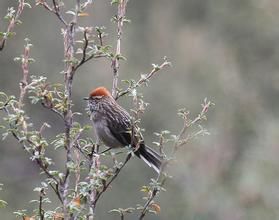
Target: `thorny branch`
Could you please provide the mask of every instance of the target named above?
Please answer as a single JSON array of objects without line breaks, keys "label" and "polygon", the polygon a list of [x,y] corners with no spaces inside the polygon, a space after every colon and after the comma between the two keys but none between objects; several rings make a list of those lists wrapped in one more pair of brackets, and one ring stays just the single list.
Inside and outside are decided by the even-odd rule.
[{"label": "thorny branch", "polygon": [[75,71],[82,65],[92,59],[95,58],[107,57],[107,55],[105,54],[100,53],[100,54],[93,53],[93,54],[87,57],[87,50],[89,42],[88,35],[91,30],[89,29],[91,28],[85,28],[83,33],[84,43],[82,51],[82,57],[78,64],[74,67]]},{"label": "thorny branch", "polygon": [[[20,83],[20,92],[18,104],[18,109],[22,111],[23,105],[23,101],[26,93],[26,89],[31,86],[32,86],[32,83],[28,84],[29,70],[29,65],[30,51],[31,43],[30,45],[27,39],[27,44],[24,49],[23,57],[22,58],[22,66],[23,78]],[[59,190],[58,183],[59,183],[58,179],[54,176],[48,171],[47,167],[41,159],[40,157],[35,157],[35,160],[38,165],[44,172],[47,176],[55,181],[55,183],[56,187],[51,184],[50,184],[52,188],[58,197],[61,202],[62,202],[61,196]],[[13,136],[20,142],[24,149],[28,152],[27,147],[24,143],[14,131],[13,126],[10,124]],[[28,138],[27,137],[27,142],[32,146],[39,148],[33,141]],[[27,126],[23,126],[24,132],[26,135],[27,133]],[[34,149],[32,152],[32,156],[36,156],[36,152]],[[40,136],[43,129],[44,125],[43,125],[40,130]],[[9,111],[5,108],[6,113],[9,115]]]},{"label": "thorny branch", "polygon": [[[151,192],[149,192],[149,196],[145,204],[144,205],[139,217],[139,220],[145,219],[144,218],[147,212],[150,205],[151,203],[152,205],[153,200],[159,191],[160,190],[156,187],[155,186]],[[156,179],[156,182],[159,182],[162,172],[162,170],[158,175]],[[163,186],[163,181],[162,184]]]},{"label": "thorny branch", "polygon": [[[206,131],[204,130],[200,130],[193,134],[188,135],[186,138],[184,137],[188,128],[189,128],[198,122],[202,120],[206,120],[206,114],[210,106],[214,105],[215,104],[205,99],[203,104],[202,105],[202,109],[201,111],[196,118],[192,120],[188,119],[189,112],[187,111],[182,111],[181,113],[184,120],[182,128],[177,136],[173,146],[173,149],[171,154],[171,158],[173,158],[179,147],[180,147],[186,144],[191,139],[199,135],[201,135]],[[141,211],[139,218],[139,220],[140,220],[144,219],[149,207],[153,202],[153,200],[156,196],[160,190],[160,189],[164,184],[166,179],[166,175],[164,174],[163,173],[164,169],[166,166],[170,161],[170,160],[164,162],[155,182],[160,185],[158,186],[153,186],[153,189],[149,192],[149,196]],[[160,179],[163,174],[163,178],[160,182]],[[163,150],[161,145],[161,151]]]},{"label": "thorny branch", "polygon": [[67,22],[65,20],[61,14],[60,10],[60,6],[57,4],[56,0],[52,0],[53,6],[54,7],[49,6],[45,0],[37,0],[36,3],[36,5],[41,5],[46,9],[57,16],[58,19],[62,22],[64,26],[68,26]]},{"label": "thorny branch", "polygon": [[[71,140],[70,133],[73,125],[72,102],[72,89],[73,79],[75,71],[75,61],[74,52],[75,54],[74,46],[75,30],[75,26],[77,23],[77,19],[80,8],[80,1],[76,0],[75,13],[71,22],[67,23],[64,19],[60,11],[60,7],[56,0],[52,0],[53,6],[52,8],[47,4],[45,0],[38,0],[36,5],[42,5],[46,9],[51,12],[55,14],[63,24],[64,24],[65,28],[63,32],[64,40],[64,56],[65,58],[64,77],[66,104],[66,108],[65,108],[62,116],[64,120],[65,128],[65,138],[64,143],[65,141],[64,147],[66,151],[66,169],[64,179],[60,182],[61,186],[61,190],[62,196],[64,217],[67,219],[68,213],[67,214],[68,198],[69,187],[70,169],[67,165],[73,160],[72,155],[72,151],[73,143]],[[49,108],[53,111],[55,109]],[[60,113],[57,114],[61,115]]]},{"label": "thorny branch", "polygon": [[64,179],[62,183],[63,193],[63,206],[64,216],[68,215],[67,211],[68,201],[69,182],[70,174],[70,169],[68,165],[72,160],[72,149],[70,145],[71,141],[70,133],[73,123],[73,117],[71,108],[72,106],[72,86],[74,74],[74,66],[73,62],[74,58],[74,29],[75,23],[72,22],[66,29],[64,33],[64,56],[66,60],[64,72],[64,77],[66,104],[66,108],[63,113],[64,117],[65,131],[64,129],[65,136],[65,140],[64,147],[66,151],[66,168],[65,175]]},{"label": "thorny branch", "polygon": [[9,22],[6,32],[6,36],[3,36],[1,40],[0,41],[0,50],[1,52],[4,48],[7,38],[10,33],[12,33],[13,30],[17,22],[19,22],[19,18],[23,11],[25,4],[26,6],[25,0],[19,0],[19,1],[16,13],[11,19]]},{"label": "thorny branch", "polygon": [[129,93],[134,89],[138,88],[139,87],[144,83],[147,83],[149,80],[151,78],[159,71],[168,66],[171,66],[171,63],[165,59],[163,63],[160,65],[154,65],[153,69],[148,73],[147,74],[143,74],[139,80],[134,84],[129,87],[125,90],[118,93],[115,99],[117,99],[116,100],[122,96],[123,96]]},{"label": "thorny branch", "polygon": [[26,93],[26,88],[28,85],[29,66],[30,48],[31,45],[30,45],[27,40],[27,45],[25,46],[23,55],[22,64],[23,77],[20,83],[20,92],[19,105],[19,109],[22,109],[23,105],[23,100]]},{"label": "thorny branch", "polygon": [[40,192],[39,199],[39,214],[40,220],[44,220],[44,211],[42,207],[43,203],[43,197],[45,194],[43,187]]},{"label": "thorny branch", "polygon": [[42,101],[41,103],[43,107],[44,107],[50,110],[56,114],[62,119],[64,119],[64,118],[63,114],[56,109],[55,108],[54,109],[52,105],[48,105],[48,104]]},{"label": "thorny branch", "polygon": [[206,114],[210,106],[214,105],[215,104],[210,101],[207,101],[207,99],[205,99],[203,104],[202,105],[202,109],[201,111],[196,118],[192,120],[188,119],[189,112],[188,111],[184,111],[181,113],[184,120],[183,125],[183,126],[176,139],[176,141],[173,148],[172,155],[173,155],[177,152],[178,148],[184,145],[191,139],[203,133],[204,131],[205,130],[201,130],[191,135],[188,135],[185,139],[184,137],[188,128],[189,128],[198,122],[202,120],[206,120]]},{"label": "thorny branch", "polygon": [[132,153],[129,153],[126,158],[124,162],[120,167],[115,170],[114,174],[109,181],[105,183],[101,191],[99,192],[97,192],[95,199],[93,202],[93,206],[95,207],[98,201],[101,196],[107,189],[116,178],[120,172],[125,166],[129,160],[130,160],[132,155],[130,154]]},{"label": "thorny branch", "polygon": [[[11,133],[14,137],[20,143],[24,150],[31,154],[34,159],[32,160],[36,162],[36,163],[44,172],[47,176],[47,177],[51,179],[55,182],[55,187],[53,184],[49,184],[54,191],[58,197],[58,199],[62,202],[61,196],[59,190],[59,185],[58,187],[59,182],[57,178],[49,172],[47,165],[42,160],[40,156],[41,152],[40,150],[41,146],[39,146],[35,143],[27,136],[27,137],[25,141],[16,133],[18,122],[14,122],[17,123],[14,125],[10,123],[9,124]],[[32,83],[28,83],[29,72],[29,68],[30,48],[31,44],[29,44],[27,39],[27,45],[25,46],[23,55],[22,59],[22,63],[21,68],[22,66],[23,77],[20,83],[20,93],[17,107],[16,108],[13,104],[12,107],[15,112],[16,111],[21,111],[23,107],[23,101],[28,87],[32,86]],[[24,116],[20,116],[23,118],[22,121],[22,128],[25,136],[26,135],[27,135],[28,131],[27,123],[23,117]],[[10,113],[7,107],[7,106],[11,100],[7,100],[9,101],[3,106],[3,110],[5,111],[7,115],[10,115]],[[34,150],[29,150],[29,148],[26,144],[26,142],[31,146],[33,146]],[[40,132],[40,137],[45,125],[45,124],[41,127]]]},{"label": "thorny branch", "polygon": [[89,29],[87,28],[86,27],[83,34],[84,40],[84,45],[82,54],[82,58],[78,65],[77,65],[76,69],[85,62],[86,58],[86,52],[88,45],[88,35],[87,37]]},{"label": "thorny branch", "polygon": [[[51,174],[47,168],[47,166],[43,163],[41,159],[37,158],[35,158],[35,161],[40,168],[41,168],[48,178],[54,180],[55,184],[55,186],[52,185],[54,184],[50,184],[51,187],[57,196],[61,203],[63,203],[60,193],[59,188],[59,182],[57,178],[53,175]],[[14,127],[10,124],[9,124],[11,131],[12,134],[16,140],[20,143],[24,150],[30,153],[31,153],[32,156],[35,156],[35,151],[29,152],[28,149],[27,145],[22,140],[16,133],[14,130]],[[29,139],[25,140],[32,146],[37,146]],[[8,115],[10,114],[7,108],[4,108],[4,110]]]},{"label": "thorny branch", "polygon": [[117,92],[118,84],[119,72],[118,74],[119,68],[119,59],[121,55],[121,46],[122,30],[125,16],[126,12],[126,5],[127,7],[128,0],[120,0],[118,4],[118,11],[116,19],[117,19],[117,39],[116,52],[114,57],[111,62],[111,64],[113,71],[113,78],[112,91],[112,95],[115,99],[117,96]]}]

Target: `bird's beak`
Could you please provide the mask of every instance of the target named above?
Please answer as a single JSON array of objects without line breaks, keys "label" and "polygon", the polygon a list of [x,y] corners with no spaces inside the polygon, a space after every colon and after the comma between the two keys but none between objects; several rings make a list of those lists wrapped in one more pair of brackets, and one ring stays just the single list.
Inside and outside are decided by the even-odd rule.
[{"label": "bird's beak", "polygon": [[84,97],[83,100],[89,100],[89,97]]}]

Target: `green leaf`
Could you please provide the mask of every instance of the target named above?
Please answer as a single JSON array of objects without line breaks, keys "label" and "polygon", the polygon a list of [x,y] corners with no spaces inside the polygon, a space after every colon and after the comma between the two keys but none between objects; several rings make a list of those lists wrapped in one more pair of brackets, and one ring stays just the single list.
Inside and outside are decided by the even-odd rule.
[{"label": "green leaf", "polygon": [[153,69],[156,71],[160,70],[160,66],[157,64],[152,64]]},{"label": "green leaf", "polygon": [[127,61],[125,60],[127,60],[126,57],[122,56],[124,55],[119,54],[117,56],[116,54],[116,59],[121,60]]},{"label": "green leaf", "polygon": [[14,32],[8,32],[5,34],[7,38],[14,36],[16,33]]},{"label": "green leaf", "polygon": [[8,204],[6,201],[2,200],[0,200],[0,208],[5,208]]},{"label": "green leaf", "polygon": [[18,217],[22,217],[26,216],[26,214],[27,210],[19,210],[12,213],[14,214]]},{"label": "green leaf", "polygon": [[120,2],[120,0],[112,0],[111,3],[111,5],[115,4],[119,4]]}]

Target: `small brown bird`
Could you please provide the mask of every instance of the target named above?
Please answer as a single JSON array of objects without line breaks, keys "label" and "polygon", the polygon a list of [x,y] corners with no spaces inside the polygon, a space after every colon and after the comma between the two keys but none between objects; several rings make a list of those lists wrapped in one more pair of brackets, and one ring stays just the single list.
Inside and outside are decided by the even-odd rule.
[{"label": "small brown bird", "polygon": [[131,121],[131,117],[127,111],[118,104],[112,96],[110,92],[104,87],[98,87],[91,92],[86,100],[88,100],[88,104],[91,114],[92,121],[96,131],[97,137],[107,146],[111,148],[116,148],[128,146],[130,145],[133,148],[135,155],[144,160],[145,163],[156,170],[159,174],[162,162],[162,158],[159,154],[149,147],[145,145],[141,134],[134,134],[136,133]]}]

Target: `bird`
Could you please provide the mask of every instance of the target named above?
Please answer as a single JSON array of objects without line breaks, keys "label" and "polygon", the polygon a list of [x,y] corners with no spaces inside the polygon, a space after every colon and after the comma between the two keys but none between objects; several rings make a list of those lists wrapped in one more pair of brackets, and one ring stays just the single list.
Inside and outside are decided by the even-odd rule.
[{"label": "bird", "polygon": [[154,150],[146,145],[144,141],[141,133],[139,133],[137,127],[132,123],[132,119],[130,115],[123,107],[118,104],[111,94],[107,88],[103,87],[97,87],[90,92],[89,96],[84,98],[84,99],[88,101],[88,108],[90,113],[90,117],[93,123],[98,140],[102,141],[106,146],[113,149],[122,147],[129,146],[133,149],[134,154],[145,162],[148,166],[153,168],[157,173],[160,173],[163,157]]}]

